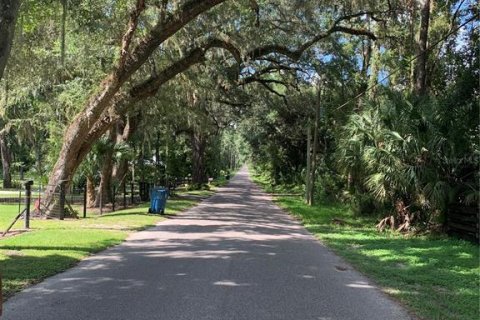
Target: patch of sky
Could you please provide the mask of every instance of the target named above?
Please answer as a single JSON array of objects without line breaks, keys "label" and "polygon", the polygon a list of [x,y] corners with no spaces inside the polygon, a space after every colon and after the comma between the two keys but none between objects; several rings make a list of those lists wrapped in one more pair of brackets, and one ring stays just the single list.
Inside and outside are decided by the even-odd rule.
[{"label": "patch of sky", "polygon": [[[475,13],[475,9],[478,5],[478,2],[474,0],[468,1],[462,1],[453,4],[450,10],[452,14],[458,13],[458,24],[460,25],[465,23],[474,17]],[[463,49],[468,43],[468,36],[471,32],[471,31],[480,27],[478,16],[477,19],[474,19],[469,23],[459,29],[457,34],[455,38],[455,51],[459,51]]]},{"label": "patch of sky", "polygon": [[390,74],[387,70],[383,69],[379,70],[377,80],[377,81],[380,85],[387,86],[389,85],[389,78]]}]

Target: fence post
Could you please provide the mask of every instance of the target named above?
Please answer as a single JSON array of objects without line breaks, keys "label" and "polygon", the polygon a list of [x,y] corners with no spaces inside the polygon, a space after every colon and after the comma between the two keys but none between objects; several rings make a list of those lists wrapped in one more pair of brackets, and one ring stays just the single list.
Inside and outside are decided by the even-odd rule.
[{"label": "fence post", "polygon": [[24,186],[25,186],[26,195],[25,202],[25,208],[24,225],[25,229],[29,229],[30,212],[31,196],[31,186],[33,185],[33,181],[29,180],[30,181],[25,182]]},{"label": "fence post", "polygon": [[66,181],[62,181],[60,185],[60,200],[59,198],[60,214],[59,219],[62,220],[64,220],[65,214],[65,204],[66,192],[65,187]]},{"label": "fence post", "polygon": [[83,195],[83,218],[86,218],[87,200],[87,187],[85,184]]}]

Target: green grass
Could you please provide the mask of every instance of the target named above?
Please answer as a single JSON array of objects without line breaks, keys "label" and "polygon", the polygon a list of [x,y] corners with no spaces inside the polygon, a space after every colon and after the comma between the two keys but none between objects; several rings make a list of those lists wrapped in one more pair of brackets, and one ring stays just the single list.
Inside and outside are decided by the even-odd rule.
[{"label": "green grass", "polygon": [[[215,189],[217,187],[221,187],[226,185],[231,180],[228,180],[224,177],[226,176],[219,176],[218,178],[214,180],[211,184],[212,188]],[[234,175],[232,174],[231,173],[230,179],[232,179]]]},{"label": "green grass", "polygon": [[215,192],[212,190],[189,190],[188,193],[189,195],[203,197],[207,197],[213,194]]},{"label": "green grass", "polygon": [[[108,247],[122,242],[131,232],[147,228],[164,219],[162,216],[147,214],[148,205],[144,204],[134,208],[118,211],[100,216],[91,214],[85,219],[74,219],[62,221],[56,220],[31,220],[31,231],[0,240],[0,268],[2,272],[3,288],[4,295],[7,297],[31,284],[36,283],[47,277],[55,274],[71,267],[88,255],[103,250]],[[180,199],[170,198],[167,203],[166,215],[173,215],[194,205],[198,201],[187,199]],[[7,226],[18,213],[18,206],[12,205],[0,205],[0,230],[4,230]],[[23,219],[14,226],[14,228],[23,228]]]},{"label": "green grass", "polygon": [[[0,231],[4,230],[11,223],[14,218],[18,214],[19,206],[17,205],[5,205],[1,204],[0,207]],[[23,225],[23,221],[17,223],[18,227],[22,223]],[[23,206],[24,205],[20,206],[20,209],[23,210]]]},{"label": "green grass", "polygon": [[238,172],[240,168],[238,168],[229,172],[230,174],[230,179],[228,180],[227,180],[225,175],[221,175],[216,178],[211,184],[212,189],[215,190],[216,187],[220,187],[224,186],[228,184],[230,180],[233,179]]},{"label": "green grass", "polygon": [[[20,192],[16,190],[0,190],[0,198],[18,198],[20,194]],[[25,190],[22,189],[21,192],[21,200],[19,201],[23,202],[24,200],[25,194]],[[39,192],[32,191],[32,197],[34,198],[38,197],[39,193]]]},{"label": "green grass", "polygon": [[[477,319],[479,315],[480,286],[479,247],[469,242],[441,236],[408,236],[394,232],[380,233],[375,229],[375,218],[356,217],[347,207],[339,205],[325,205],[321,204],[311,207],[305,205],[301,197],[277,196],[276,200],[279,205],[301,220],[309,231],[338,254],[343,257],[357,269],[372,279],[386,292],[398,300],[420,318],[427,319]],[[265,186],[267,181],[259,175],[253,175],[254,180],[259,184]],[[340,219],[346,222],[343,226],[331,222],[333,218]]]}]

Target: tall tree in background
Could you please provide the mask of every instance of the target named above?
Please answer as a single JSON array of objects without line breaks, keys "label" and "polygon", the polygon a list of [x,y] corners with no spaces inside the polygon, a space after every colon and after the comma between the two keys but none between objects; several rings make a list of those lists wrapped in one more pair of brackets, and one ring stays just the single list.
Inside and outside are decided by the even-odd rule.
[{"label": "tall tree in background", "polygon": [[[10,53],[14,36],[16,21],[20,5],[20,0],[3,0],[0,4],[0,80],[3,78],[4,72]],[[4,127],[0,132],[0,145],[3,173],[3,188],[11,188],[11,175],[10,171],[11,157],[6,137],[7,135]]]},{"label": "tall tree in background", "polygon": [[425,95],[427,90],[426,83],[427,85],[427,69],[428,53],[427,49],[428,45],[428,38],[429,28],[431,0],[420,0],[421,5],[420,16],[420,27],[418,39],[417,44],[417,54],[415,78],[415,93],[418,95]]},{"label": "tall tree in background", "polygon": [[0,132],[0,148],[2,164],[3,180],[3,188],[11,188],[12,186],[11,166],[11,155],[10,150],[8,146],[8,142],[6,138],[6,131],[7,130],[3,129]]},{"label": "tall tree in background", "polygon": [[0,4],[0,81],[3,77],[4,71],[10,54],[12,43],[14,36],[16,21],[20,4],[20,0],[3,0]]}]

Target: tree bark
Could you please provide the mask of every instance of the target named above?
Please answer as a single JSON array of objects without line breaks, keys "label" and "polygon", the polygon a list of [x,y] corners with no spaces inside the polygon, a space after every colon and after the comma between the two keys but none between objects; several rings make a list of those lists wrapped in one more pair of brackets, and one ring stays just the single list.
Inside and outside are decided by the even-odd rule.
[{"label": "tree bark", "polygon": [[[128,168],[128,161],[125,159],[121,159],[119,162],[114,165],[112,173],[112,180],[119,183]],[[129,118],[125,119],[127,120],[122,119],[118,120],[116,126],[116,144],[119,144],[127,141],[124,139],[124,135],[127,130],[128,132],[129,122]]]},{"label": "tree bark", "polygon": [[97,195],[95,201],[95,205],[96,207],[100,206],[100,198],[103,204],[112,203],[112,178],[113,164],[114,146],[116,135],[116,131],[112,128],[108,134],[108,139],[111,145],[102,157],[103,164],[101,169],[100,182]]},{"label": "tree bark", "polygon": [[[136,131],[141,118],[140,114],[133,116],[128,116],[125,121],[119,121],[117,124],[117,131],[116,144],[120,144],[128,142]],[[119,188],[123,188],[123,186],[126,182],[125,176],[128,171],[128,160],[124,158],[114,165],[112,176],[112,180],[119,184]]]},{"label": "tree bark", "polygon": [[2,0],[0,3],[0,79],[2,79],[5,68],[9,57],[14,36],[15,26],[19,8],[20,6],[20,0]]},{"label": "tree bark", "polygon": [[119,163],[114,166],[112,176],[112,181],[116,182],[118,184],[119,188],[123,188],[123,186],[127,181],[126,175],[128,172],[128,160],[126,159],[121,159]]},{"label": "tree bark", "polygon": [[12,186],[12,180],[10,171],[11,163],[11,156],[7,141],[6,140],[6,134],[3,130],[1,133],[0,131],[0,149],[2,161],[3,179],[3,188],[11,188]]},{"label": "tree bark", "polygon": [[367,40],[362,42],[362,65],[361,74],[363,78],[367,79],[368,77],[368,67],[369,69],[372,53],[372,44],[373,40],[368,39]]},{"label": "tree bark", "polygon": [[305,201],[308,205],[311,201],[310,200],[310,193],[311,165],[311,129],[310,125],[308,125],[307,130],[307,148],[306,159],[307,163],[305,179],[306,180],[305,185]]},{"label": "tree bark", "polygon": [[425,95],[427,90],[426,86],[428,53],[427,49],[428,41],[428,35],[430,15],[430,0],[422,0],[422,6],[420,12],[421,20],[420,24],[420,28],[417,46],[417,60],[415,78],[415,93],[420,96]]},{"label": "tree bark", "polygon": [[94,177],[91,175],[87,175],[86,179],[87,179],[86,183],[87,191],[87,207],[90,208],[94,207],[95,205],[95,184]]},{"label": "tree bark", "polygon": [[370,68],[370,74],[368,78],[368,88],[373,88],[367,92],[367,97],[370,99],[374,99],[376,95],[377,91],[377,87],[376,86],[378,81],[380,62],[380,49],[378,44],[374,42],[372,49],[372,58]]},{"label": "tree bark", "polygon": [[[409,35],[407,44],[406,44],[408,55],[413,57],[417,49],[416,46],[416,35],[417,13],[417,5],[416,1],[411,1],[408,6],[407,10],[408,10],[410,16],[409,25]],[[409,86],[414,92],[415,87],[416,65],[412,60],[409,66]]]},{"label": "tree bark", "polygon": [[112,185],[111,181],[113,166],[113,151],[108,151],[105,156],[104,161],[101,172],[100,182],[97,195],[95,201],[95,207],[100,207],[100,199],[102,199],[102,204],[112,203]]},{"label": "tree bark", "polygon": [[197,129],[193,129],[191,135],[192,157],[192,184],[202,184],[207,182],[206,172],[205,167],[205,158],[206,138],[205,134],[201,132]]},{"label": "tree bark", "polygon": [[[371,64],[372,50],[372,40],[368,39],[366,41],[362,41],[362,67],[360,71],[360,76],[359,83],[360,81],[359,90],[359,95],[363,92],[368,89],[369,81],[368,70]],[[358,113],[362,111],[363,103],[362,99],[356,99],[354,111]],[[371,89],[374,90],[374,88]]]},{"label": "tree bark", "polygon": [[315,114],[315,119],[313,135],[313,143],[312,150],[313,148],[311,159],[311,175],[309,187],[310,187],[308,200],[307,204],[313,206],[314,202],[315,182],[316,178],[317,155],[318,143],[319,126],[320,116],[320,110],[321,104],[320,106],[321,91],[320,84],[319,86],[317,96],[317,102]]}]

